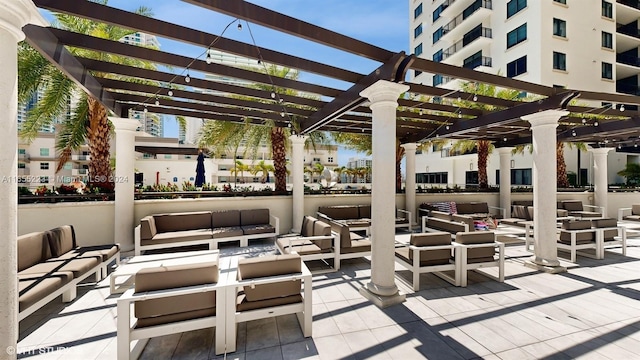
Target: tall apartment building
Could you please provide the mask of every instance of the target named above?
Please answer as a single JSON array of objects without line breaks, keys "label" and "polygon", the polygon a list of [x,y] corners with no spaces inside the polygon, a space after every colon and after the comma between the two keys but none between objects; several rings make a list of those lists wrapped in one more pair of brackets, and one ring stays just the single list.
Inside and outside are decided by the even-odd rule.
[{"label": "tall apartment building", "polygon": [[[22,128],[23,124],[26,121],[29,111],[33,109],[43,96],[43,91],[36,91],[24,104],[19,104],[18,108],[17,119],[17,127],[19,132]],[[54,133],[56,124],[62,123],[62,119],[54,119],[51,124],[41,127],[40,132]],[[70,108],[68,106],[66,115],[64,116],[69,115]]]},{"label": "tall apartment building", "polygon": [[[436,61],[492,73],[540,84],[591,91],[628,93],[636,95],[640,93],[638,85],[640,33],[638,21],[640,17],[640,1],[633,0],[460,0],[410,0],[410,45],[416,55]],[[456,84],[440,74],[412,73],[413,81],[431,85],[455,88]]]}]

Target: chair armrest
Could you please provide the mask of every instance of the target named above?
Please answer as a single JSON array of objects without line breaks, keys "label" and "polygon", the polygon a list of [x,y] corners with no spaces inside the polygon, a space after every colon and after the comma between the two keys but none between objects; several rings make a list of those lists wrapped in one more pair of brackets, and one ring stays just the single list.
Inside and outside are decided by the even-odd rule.
[{"label": "chair armrest", "polygon": [[301,273],[272,276],[243,280],[237,280],[237,263],[235,267],[230,267],[230,269],[227,286],[231,286],[236,288],[247,286],[252,287],[258,285],[274,283],[287,281],[302,280],[306,283],[307,281],[310,283],[312,279],[312,274],[306,265],[302,261],[301,268]]},{"label": "chair armrest", "polygon": [[319,212],[316,213],[318,219],[323,219],[327,221],[328,222],[332,221],[333,219],[323,213]]},{"label": "chair armrest", "polygon": [[329,240],[334,239],[334,235],[327,235],[323,236],[319,236],[301,237],[299,237],[301,236],[288,238],[289,240],[289,247],[293,247],[293,243],[303,243],[307,241],[320,240]]},{"label": "chair armrest", "polygon": [[632,214],[632,208],[619,208],[618,211],[618,220],[620,221],[624,220],[624,217]]},{"label": "chair armrest", "polygon": [[498,210],[498,213],[504,218],[509,218],[508,214],[507,213],[505,208],[493,206],[488,206],[489,209]]},{"label": "chair armrest", "polygon": [[272,225],[275,229],[275,233],[278,234],[279,234],[279,218],[275,216],[270,214],[270,225]]},{"label": "chair armrest", "polygon": [[149,300],[196,293],[215,291],[223,289],[224,285],[218,283],[212,284],[199,285],[176,288],[135,293],[135,289],[132,288],[127,290],[117,301],[119,303],[123,302],[130,303],[141,301]]},{"label": "chair armrest", "polygon": [[604,216],[604,207],[600,206],[592,205],[583,205],[584,208],[588,208],[594,210]]},{"label": "chair armrest", "polygon": [[408,245],[411,250],[423,251],[434,250],[439,250],[452,249],[458,245],[453,243],[449,245],[426,246],[422,246]]},{"label": "chair armrest", "polygon": [[408,220],[410,228],[412,228],[412,214],[410,211],[402,209],[397,209],[397,212],[396,216],[401,215],[399,214],[404,214],[404,217]]}]

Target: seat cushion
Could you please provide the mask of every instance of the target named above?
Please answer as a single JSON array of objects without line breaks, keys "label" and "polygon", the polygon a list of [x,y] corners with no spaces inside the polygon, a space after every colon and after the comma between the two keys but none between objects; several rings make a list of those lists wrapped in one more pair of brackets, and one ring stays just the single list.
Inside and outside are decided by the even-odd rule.
[{"label": "seat cushion", "polygon": [[371,205],[360,205],[358,206],[359,218],[370,219],[371,219]]},{"label": "seat cushion", "polygon": [[212,212],[212,228],[238,227],[240,226],[240,210],[227,210],[225,211],[216,211]]},{"label": "seat cushion", "polygon": [[[248,280],[272,276],[301,273],[301,260],[299,255],[295,254],[286,254],[284,255],[276,255],[253,258],[243,258],[238,261],[238,276],[239,280]],[[287,281],[244,287],[244,292],[248,301],[256,301],[289,296],[300,294],[301,284],[300,280],[291,281]]]},{"label": "seat cushion", "polygon": [[294,295],[260,300],[254,301],[249,301],[246,296],[246,294],[240,294],[237,298],[237,311],[246,311],[265,308],[284,305],[291,304],[300,303],[303,299],[299,293]]},{"label": "seat cushion", "polygon": [[54,276],[46,277],[24,280],[19,280],[18,285],[19,296],[18,300],[19,304],[19,311],[22,312],[40,300],[59,289],[68,282],[64,277]]},{"label": "seat cushion", "polygon": [[52,257],[57,257],[77,247],[75,232],[71,225],[67,225],[59,227],[49,230],[48,233],[49,243]]},{"label": "seat cushion", "polygon": [[106,261],[110,258],[117,254],[119,250],[119,245],[115,244],[116,245],[107,245],[87,246],[79,247],[62,255],[58,257],[58,259],[81,258],[92,257],[96,257],[102,262]]},{"label": "seat cushion", "polygon": [[154,215],[155,225],[158,233],[195,230],[200,229],[211,229],[212,216],[210,211],[203,211],[199,212],[174,213]]},{"label": "seat cushion", "polygon": [[603,215],[597,212],[587,211],[569,211],[569,215],[572,216],[576,216],[582,218],[589,218],[600,217]]},{"label": "seat cushion", "polygon": [[214,228],[212,231],[212,235],[214,239],[233,237],[240,237],[244,235],[242,228],[238,226],[234,227],[226,227]]},{"label": "seat cushion", "polygon": [[[174,322],[182,321],[201,318],[208,317],[216,315],[216,309],[214,306],[213,308],[209,308],[192,311],[168,314],[145,318],[139,318],[136,324],[136,328],[141,328],[158,325],[166,324]],[[179,299],[182,301],[190,301],[190,299]],[[177,297],[172,299],[178,301]]]},{"label": "seat cushion", "polygon": [[574,221],[566,221],[562,223],[562,229],[567,230],[579,230],[590,229],[592,225],[591,226],[591,221],[587,220],[576,220]]},{"label": "seat cushion", "polygon": [[335,220],[358,219],[360,218],[358,206],[356,205],[346,205],[344,206],[335,206],[319,207],[318,212],[324,214],[330,218]]},{"label": "seat cushion", "polygon": [[[483,232],[460,232],[456,234],[455,242],[465,245],[491,243],[495,241],[495,234],[492,232],[481,231]],[[481,248],[472,248],[467,250],[467,263],[479,262],[492,261],[495,253],[495,247],[483,247]]]},{"label": "seat cushion", "polygon": [[[420,247],[438,246],[451,244],[451,234],[446,232],[435,232],[431,233],[412,234],[410,238],[410,245],[414,245]],[[432,262],[439,263],[448,263],[451,256],[451,249],[441,249],[439,250],[430,250],[420,251],[420,263],[431,264]],[[408,258],[411,263],[413,260],[413,251],[409,251]]]},{"label": "seat cushion", "polygon": [[315,218],[310,216],[304,216],[300,232],[300,235],[304,237],[308,237],[313,235],[315,221],[319,221]]},{"label": "seat cushion", "polygon": [[472,213],[479,214],[489,214],[489,208],[487,203],[485,202],[473,202],[475,203],[471,203]]},{"label": "seat cushion", "polygon": [[39,263],[51,257],[49,246],[48,236],[46,232],[34,232],[18,236],[17,241],[17,251],[18,257],[17,272],[21,271]]},{"label": "seat cushion", "polygon": [[[583,244],[595,241],[595,232],[580,232],[575,234],[576,238],[576,244]],[[559,241],[566,244],[571,244],[571,232],[567,231],[560,231]]]},{"label": "seat cushion", "polygon": [[73,273],[75,277],[79,277],[85,274],[93,269],[101,263],[101,259],[97,257],[89,257],[85,258],[62,259],[54,258],[48,260],[41,265],[52,264],[56,266],[56,271],[69,271]]},{"label": "seat cushion", "polygon": [[269,209],[252,209],[248,210],[240,210],[240,226],[258,225],[262,225],[269,224],[270,220]]},{"label": "seat cushion", "polygon": [[284,254],[290,254],[294,252],[303,255],[320,254],[323,250],[313,243],[309,241],[294,241],[290,243],[290,238],[278,238],[276,241],[280,249],[282,249]]},{"label": "seat cushion", "polygon": [[632,207],[632,215],[640,215],[640,204],[633,204]]},{"label": "seat cushion", "polygon": [[265,234],[274,234],[275,232],[275,228],[271,225],[267,223],[267,224],[245,225],[241,226],[244,235]]},{"label": "seat cushion", "polygon": [[607,218],[605,219],[597,219],[591,220],[592,227],[600,228],[615,227],[617,226],[617,220],[613,218]]},{"label": "seat cushion", "polygon": [[459,202],[461,203],[456,203],[456,207],[458,215],[459,214],[470,214],[475,212],[474,209],[473,205],[471,203],[467,203]]},{"label": "seat cushion", "polygon": [[630,216],[625,216],[624,219],[627,220],[640,221],[640,215],[628,215]]},{"label": "seat cushion", "polygon": [[368,239],[360,237],[356,237],[356,238],[352,240],[350,246],[346,248],[341,248],[340,251],[341,254],[349,254],[365,252],[371,252],[371,241]]},{"label": "seat cushion", "polygon": [[141,240],[141,244],[143,245],[164,244],[168,243],[181,242],[212,239],[212,231],[209,229],[198,229],[194,230],[177,231],[162,233],[163,232],[158,233],[154,236],[152,240]]}]

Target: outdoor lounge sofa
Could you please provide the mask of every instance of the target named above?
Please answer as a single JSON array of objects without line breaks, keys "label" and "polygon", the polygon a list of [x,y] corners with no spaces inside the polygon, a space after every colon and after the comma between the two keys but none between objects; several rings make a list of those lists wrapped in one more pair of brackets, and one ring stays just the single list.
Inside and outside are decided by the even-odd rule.
[{"label": "outdoor lounge sofa", "polygon": [[432,210],[433,211],[429,211],[429,215],[422,216],[422,232],[438,232],[443,231],[454,235],[459,232],[471,232],[475,230],[473,218],[463,215],[451,214],[444,212]]},{"label": "outdoor lounge sofa", "polygon": [[[592,224],[590,220],[576,220],[572,221],[567,221],[563,222],[559,235],[557,243],[558,250],[566,251],[570,252],[570,261],[574,263],[576,262],[577,254],[579,253],[584,256],[595,258],[599,258],[599,248],[596,239],[596,230],[592,228]],[[594,252],[593,256],[580,250],[592,249]]]},{"label": "outdoor lounge sofa", "polygon": [[[371,205],[341,205],[339,206],[322,206],[318,208],[317,217],[327,222],[334,221],[343,222],[350,227],[350,231],[354,231],[365,230],[367,235],[369,234],[371,223]],[[407,228],[407,231],[410,231],[412,226],[412,215],[410,211],[400,209],[396,209],[395,220],[395,228]]]},{"label": "outdoor lounge sofa", "polygon": [[278,238],[276,241],[276,246],[280,254],[289,254],[296,253],[300,255],[303,261],[320,260],[327,260],[332,259],[334,263],[330,266],[334,266],[338,261],[335,250],[338,246],[337,237],[332,234],[330,225],[311,216],[304,216],[302,224],[300,234],[288,234]]},{"label": "outdoor lounge sofa", "polygon": [[343,223],[335,221],[330,222],[332,233],[336,238],[336,243],[340,245],[333,250],[336,254],[336,261],[333,267],[338,271],[340,268],[340,262],[344,259],[352,259],[371,255],[371,242],[369,238],[357,234],[351,231],[350,230],[349,226]]},{"label": "outdoor lounge sofa", "polygon": [[463,287],[467,287],[467,280],[468,270],[473,270],[488,267],[498,267],[498,275],[497,277],[482,273],[500,282],[504,282],[505,245],[501,242],[496,241],[495,233],[488,231],[476,231],[474,232],[460,232],[456,234],[455,241],[459,248],[455,260],[459,274],[459,284]]},{"label": "outdoor lounge sofa", "polygon": [[[395,253],[395,258],[396,262],[408,270],[412,272],[412,286],[414,291],[420,291],[420,275],[423,273],[432,273],[456,286],[460,285],[459,271],[454,259],[459,257],[458,253],[454,258],[451,254],[459,249],[451,240],[451,234],[446,232],[432,232],[430,233],[411,234],[409,246],[396,248]],[[454,271],[453,277],[442,271]]]},{"label": "outdoor lounge sofa", "polygon": [[436,203],[424,203],[419,206],[419,215],[422,216],[428,215],[430,211],[438,211],[450,214],[454,214],[468,216],[475,220],[482,220],[490,217],[495,218],[501,218],[505,216],[503,208],[490,206],[485,202],[438,202]]},{"label": "outdoor lounge sofa", "polygon": [[119,263],[120,251],[118,244],[113,245],[78,247],[74,230],[72,225],[65,225],[48,231],[36,232],[22,235],[17,238],[18,260],[17,270],[19,298],[19,320],[23,319],[62,294],[62,302],[70,302],[75,299],[77,291],[77,285],[82,281],[93,275],[96,281],[101,280],[107,274],[107,265],[113,262]]},{"label": "outdoor lounge sofa", "polygon": [[217,249],[218,243],[229,241],[239,241],[241,247],[246,247],[250,239],[275,237],[279,232],[279,219],[269,213],[269,209],[249,209],[245,210],[208,211],[159,214],[150,215],[143,218],[135,230],[135,255],[140,255],[144,250],[173,248],[194,245],[208,245],[209,249]]},{"label": "outdoor lounge sofa", "polygon": [[[215,338],[215,354],[222,354],[225,350],[225,320],[226,310],[224,305],[225,295],[223,290],[224,281],[219,282],[220,273],[217,253],[203,257],[196,263],[150,267],[139,270],[135,275],[135,287],[126,291],[117,301],[117,355],[119,360],[124,360],[138,357],[149,338],[212,327],[216,327]],[[130,344],[137,341],[132,348]]]},{"label": "outdoor lounge sofa", "polygon": [[[562,200],[561,203],[563,209],[568,211],[568,216],[572,216],[582,218],[602,218],[604,215],[604,208],[600,206],[590,205],[584,205],[581,200]],[[591,210],[585,210],[589,208]]]},{"label": "outdoor lounge sofa", "polygon": [[628,208],[622,208],[618,209],[618,221],[640,221],[640,204],[633,204],[632,207]]}]

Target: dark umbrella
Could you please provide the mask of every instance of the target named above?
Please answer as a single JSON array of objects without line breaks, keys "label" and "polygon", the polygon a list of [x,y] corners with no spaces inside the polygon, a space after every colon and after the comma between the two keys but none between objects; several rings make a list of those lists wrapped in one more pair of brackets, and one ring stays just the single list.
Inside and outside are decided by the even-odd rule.
[{"label": "dark umbrella", "polygon": [[202,187],[205,182],[205,174],[204,159],[204,155],[202,151],[200,151],[197,160],[196,172],[195,185],[197,187]]}]

